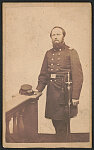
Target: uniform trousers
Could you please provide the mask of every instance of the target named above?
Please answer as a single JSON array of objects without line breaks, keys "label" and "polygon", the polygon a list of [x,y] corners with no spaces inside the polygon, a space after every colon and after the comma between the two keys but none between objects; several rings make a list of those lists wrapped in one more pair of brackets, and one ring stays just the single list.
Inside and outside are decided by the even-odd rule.
[{"label": "uniform trousers", "polygon": [[58,135],[63,136],[67,136],[68,126],[68,120],[53,120],[52,118],[52,122],[56,132],[56,135],[60,136]]}]

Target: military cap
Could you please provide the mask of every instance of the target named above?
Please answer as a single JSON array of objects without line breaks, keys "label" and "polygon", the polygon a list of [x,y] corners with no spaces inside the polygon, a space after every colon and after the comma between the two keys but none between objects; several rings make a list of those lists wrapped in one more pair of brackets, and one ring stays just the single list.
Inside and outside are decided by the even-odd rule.
[{"label": "military cap", "polygon": [[32,86],[28,84],[24,84],[22,85],[21,86],[21,87],[19,91],[20,94],[23,95],[29,95],[27,96],[34,94],[34,91],[32,90]]}]

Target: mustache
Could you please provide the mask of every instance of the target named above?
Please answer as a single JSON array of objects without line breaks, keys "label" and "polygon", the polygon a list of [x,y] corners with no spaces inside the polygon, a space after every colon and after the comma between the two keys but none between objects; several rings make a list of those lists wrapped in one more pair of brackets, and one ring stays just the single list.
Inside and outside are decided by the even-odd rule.
[{"label": "mustache", "polygon": [[55,43],[59,42],[59,40],[55,40],[51,42],[54,44],[57,44]]},{"label": "mustache", "polygon": [[57,39],[53,40],[56,41],[60,41]]}]

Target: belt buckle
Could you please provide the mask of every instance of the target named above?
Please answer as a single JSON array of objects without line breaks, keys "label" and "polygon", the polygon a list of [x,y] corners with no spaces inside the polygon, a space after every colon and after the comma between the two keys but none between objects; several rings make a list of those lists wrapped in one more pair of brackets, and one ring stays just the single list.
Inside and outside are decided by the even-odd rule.
[{"label": "belt buckle", "polygon": [[56,78],[56,74],[51,74],[51,78]]}]

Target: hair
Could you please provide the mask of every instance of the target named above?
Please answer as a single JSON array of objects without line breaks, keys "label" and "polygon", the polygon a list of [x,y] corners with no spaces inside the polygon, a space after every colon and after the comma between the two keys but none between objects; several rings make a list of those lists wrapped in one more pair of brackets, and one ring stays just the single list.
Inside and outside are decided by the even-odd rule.
[{"label": "hair", "polygon": [[64,29],[62,27],[57,26],[53,27],[53,28],[51,31],[50,36],[51,38],[53,29],[58,28],[62,30],[63,35],[65,38],[66,33]]}]

